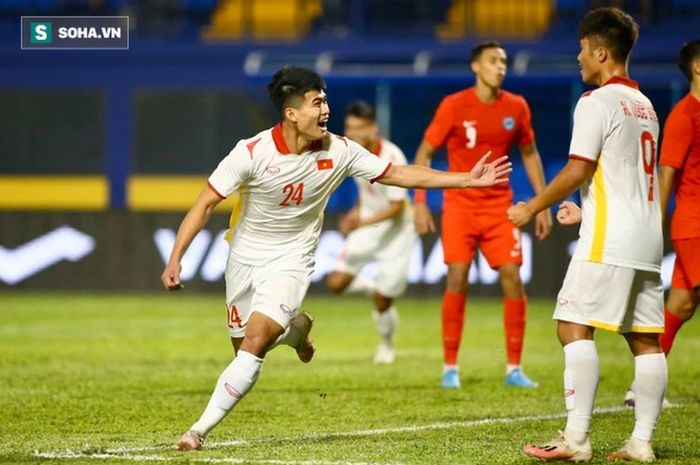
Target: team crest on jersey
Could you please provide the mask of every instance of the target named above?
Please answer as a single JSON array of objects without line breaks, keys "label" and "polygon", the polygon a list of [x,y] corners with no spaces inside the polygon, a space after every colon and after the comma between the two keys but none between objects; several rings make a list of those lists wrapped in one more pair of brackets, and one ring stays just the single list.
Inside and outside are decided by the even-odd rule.
[{"label": "team crest on jersey", "polygon": [[266,168],[267,173],[274,175],[278,174],[280,172],[280,168],[276,166],[272,165],[271,165]]},{"label": "team crest on jersey", "polygon": [[507,131],[511,131],[515,126],[515,121],[513,117],[507,116],[509,117],[504,118],[503,121],[503,126]]}]

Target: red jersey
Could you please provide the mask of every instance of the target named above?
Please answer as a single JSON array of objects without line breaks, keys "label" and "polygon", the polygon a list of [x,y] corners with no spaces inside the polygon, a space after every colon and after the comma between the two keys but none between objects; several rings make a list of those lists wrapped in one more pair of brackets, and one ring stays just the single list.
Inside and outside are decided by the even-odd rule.
[{"label": "red jersey", "polygon": [[676,206],[671,225],[671,236],[674,240],[700,237],[700,101],[689,93],[673,108],[664,126],[664,134],[661,153],[660,164],[672,167],[678,170],[675,178],[676,198]]},{"label": "red jersey", "polygon": [[[430,145],[437,149],[446,143],[449,171],[464,172],[470,171],[478,160],[490,150],[492,154],[489,160],[508,154],[512,145],[526,145],[534,142],[534,133],[531,123],[531,114],[527,103],[522,96],[501,90],[494,103],[488,104],[483,102],[477,97],[475,86],[450,95],[443,99],[423,137]],[[511,204],[513,195],[509,185],[505,183],[493,187],[478,189],[445,189],[444,194],[444,209],[506,206]]]}]

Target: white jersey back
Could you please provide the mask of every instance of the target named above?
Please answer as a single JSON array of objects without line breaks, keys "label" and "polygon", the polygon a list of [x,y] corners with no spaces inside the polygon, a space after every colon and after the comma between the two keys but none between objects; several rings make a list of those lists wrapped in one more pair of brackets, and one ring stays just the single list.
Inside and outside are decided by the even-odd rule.
[{"label": "white jersey back", "polygon": [[312,257],[319,240],[323,219],[323,212],[331,194],[347,176],[357,176],[373,181],[382,177],[389,169],[390,163],[371,154],[358,144],[339,136],[329,134],[323,139],[314,143],[309,151],[299,155],[290,153],[282,135],[282,128],[280,123],[271,129],[262,132],[252,138],[240,141],[235,147],[220,163],[209,178],[209,187],[223,199],[239,189],[241,211],[231,239],[230,255],[234,261],[251,265],[261,265],[280,257],[292,255],[306,255]]},{"label": "white jersey back", "polygon": [[[371,183],[365,179],[356,177],[355,180],[358,188],[359,196],[359,213],[360,219],[367,219],[387,209],[392,201],[401,201],[408,202],[401,217],[401,222],[413,222],[413,217],[407,190],[402,187]],[[387,140],[379,139],[376,147],[372,153],[380,159],[397,166],[407,164],[405,156],[399,147]]]},{"label": "white jersey back", "polygon": [[585,93],[576,105],[570,157],[597,163],[595,173],[581,189],[582,203],[582,221],[579,240],[574,259],[644,270],[660,272],[663,245],[656,156],[659,127],[657,116],[649,99],[639,91],[636,81],[615,77],[598,89]]}]

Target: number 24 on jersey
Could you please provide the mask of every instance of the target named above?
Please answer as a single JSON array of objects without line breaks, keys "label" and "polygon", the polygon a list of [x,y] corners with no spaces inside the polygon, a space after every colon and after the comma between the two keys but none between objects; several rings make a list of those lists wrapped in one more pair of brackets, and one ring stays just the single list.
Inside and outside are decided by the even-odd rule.
[{"label": "number 24 on jersey", "polygon": [[288,184],[281,190],[285,196],[284,200],[278,205],[284,207],[294,205],[299,206],[303,200],[304,192],[304,183],[302,182],[295,186],[293,183]]}]

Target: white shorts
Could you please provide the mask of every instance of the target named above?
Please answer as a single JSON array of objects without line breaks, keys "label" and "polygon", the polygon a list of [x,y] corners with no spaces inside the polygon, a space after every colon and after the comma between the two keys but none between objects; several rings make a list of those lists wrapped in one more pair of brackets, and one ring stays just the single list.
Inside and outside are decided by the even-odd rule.
[{"label": "white shorts", "polygon": [[313,268],[313,259],[297,256],[291,257],[284,257],[261,266],[239,264],[229,258],[225,271],[227,320],[231,337],[240,338],[244,336],[249,318],[253,311],[259,312],[275,321],[286,330],[290,321],[297,313],[308,289]]},{"label": "white shorts", "polygon": [[663,297],[663,288],[660,273],[573,259],[570,264],[561,289],[558,296],[553,319],[565,321],[622,333],[634,332],[643,333],[660,333],[664,332]]},{"label": "white shorts", "polygon": [[382,225],[376,227],[370,226],[357,229],[348,236],[344,249],[338,257],[334,266],[334,271],[339,271],[353,275],[357,275],[366,264],[376,260],[378,266],[375,280],[375,288],[377,292],[386,297],[398,297],[406,288],[411,257],[417,237],[412,222],[407,222],[389,227]]}]

